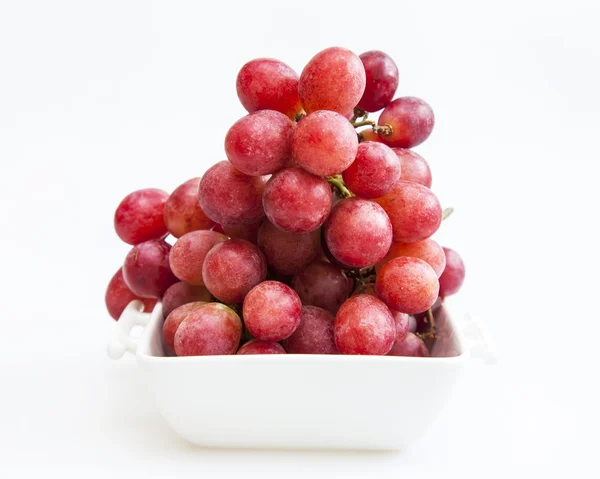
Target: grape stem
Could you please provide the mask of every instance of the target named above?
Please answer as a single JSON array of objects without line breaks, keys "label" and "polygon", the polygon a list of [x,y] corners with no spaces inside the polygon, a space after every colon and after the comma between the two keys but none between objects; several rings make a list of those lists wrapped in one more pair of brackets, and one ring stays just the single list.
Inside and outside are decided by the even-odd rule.
[{"label": "grape stem", "polygon": [[366,119],[362,119],[364,120],[351,122],[354,128],[358,128],[364,126],[371,126],[374,133],[380,134],[385,136],[389,136],[393,133],[393,129],[391,125],[387,124],[381,125],[377,125],[375,121]]},{"label": "grape stem", "polygon": [[326,179],[329,183],[335,187],[343,198],[348,198],[353,196],[352,192],[347,188],[342,179],[340,175],[334,175],[330,176],[327,176]]},{"label": "grape stem", "polygon": [[359,118],[361,118],[365,121],[368,117],[368,113],[365,111],[359,108],[354,108],[353,113],[353,115],[350,121],[353,125]]},{"label": "grape stem", "polygon": [[437,329],[435,323],[435,319],[431,307],[427,311],[427,318],[424,320],[430,324],[429,332],[425,333],[417,333],[417,337],[418,336],[424,341],[428,339],[437,339]]},{"label": "grape stem", "polygon": [[454,209],[453,207],[447,207],[449,208],[445,208],[442,213],[442,220],[444,220],[446,219],[453,213]]}]

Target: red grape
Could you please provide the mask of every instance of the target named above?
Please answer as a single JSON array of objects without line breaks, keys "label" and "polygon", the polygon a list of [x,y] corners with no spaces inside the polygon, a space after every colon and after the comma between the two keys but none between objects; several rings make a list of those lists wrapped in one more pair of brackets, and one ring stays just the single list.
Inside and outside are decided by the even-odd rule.
[{"label": "red grape", "polygon": [[465,275],[465,267],[461,257],[457,252],[444,246],[443,250],[445,254],[446,262],[446,267],[439,279],[440,287],[439,294],[442,298],[454,294],[459,291],[463,283]]},{"label": "red grape", "polygon": [[236,355],[272,354],[286,354],[286,350],[278,343],[273,341],[265,341],[257,339],[252,339],[241,346]]},{"label": "red grape", "polygon": [[299,233],[306,233],[318,229],[325,221],[331,209],[333,198],[331,187],[325,179],[307,172],[299,168],[287,168],[274,174],[266,184],[263,197],[263,205],[266,215],[273,224],[282,230]]},{"label": "red grape", "polygon": [[394,343],[396,336],[396,327],[392,314],[385,304],[375,297],[368,295],[358,295],[350,298],[342,305],[336,315],[334,326],[334,333],[336,348],[343,354],[384,355],[389,352]]},{"label": "red grape", "polygon": [[342,177],[347,187],[355,194],[364,198],[375,198],[383,196],[392,190],[400,177],[401,173],[401,165],[398,157],[393,150],[382,143],[365,141],[359,144],[355,161],[343,172]]},{"label": "red grape", "polygon": [[[175,309],[182,305],[198,301],[209,302],[211,301],[211,296],[207,289],[203,286],[195,286],[181,281],[170,286],[163,295],[161,300],[162,304],[163,316],[166,317]],[[172,248],[171,255],[173,250]]]},{"label": "red grape", "polygon": [[203,280],[206,287],[216,298],[225,303],[241,303],[248,292],[255,286],[265,280],[267,273],[267,267],[265,258],[262,252],[253,244],[244,240],[232,239],[217,244],[209,251],[204,260],[202,271]]},{"label": "red grape", "polygon": [[376,133],[370,128],[366,129],[359,132],[361,137],[361,141],[365,142],[366,141],[370,141],[375,142],[382,143],[382,141],[378,133]]},{"label": "red grape", "polygon": [[105,294],[105,301],[108,312],[113,319],[118,320],[126,306],[132,301],[139,300],[143,302],[145,312],[151,312],[157,301],[155,298],[141,298],[133,293],[126,284],[123,278],[122,268],[119,268],[110,281]]},{"label": "red grape", "polygon": [[163,309],[163,313],[166,318],[163,324],[163,337],[165,344],[170,351],[174,352],[175,350],[174,344],[176,332],[180,325],[187,317],[190,312],[195,310],[204,305],[209,303],[205,301],[197,301],[195,302],[191,302],[181,305],[170,312],[168,315],[164,314],[164,306]]},{"label": "red grape", "polygon": [[394,318],[396,329],[396,336],[395,343],[403,341],[406,337],[409,330],[409,315],[407,314],[396,311],[391,311]]},{"label": "red grape", "polygon": [[430,356],[429,352],[423,341],[417,336],[411,332],[409,332],[404,340],[395,344],[387,355],[392,356],[426,357]]},{"label": "red grape", "polygon": [[392,244],[385,258],[376,265],[377,269],[387,262],[397,257],[406,256],[418,258],[428,263],[434,270],[439,278],[444,270],[446,263],[446,259],[443,248],[436,242],[430,238],[413,243],[392,243]]},{"label": "red grape", "polygon": [[327,310],[332,314],[336,314],[339,308],[348,297],[353,287],[353,281],[345,276],[343,270],[330,263],[323,261],[316,261],[307,266],[304,270],[294,276],[291,282],[291,287],[296,291],[304,305],[313,305]]},{"label": "red grape", "polygon": [[245,109],[249,112],[260,110],[275,110],[284,114],[294,120],[297,113],[302,112],[302,106],[298,94],[298,74],[286,64],[276,59],[264,58],[259,58],[246,63],[241,69],[237,76],[236,87],[238,96]]},{"label": "red grape", "polygon": [[341,115],[332,111],[316,111],[303,118],[297,125],[292,140],[292,154],[298,164],[306,170],[316,175],[325,176],[337,174],[347,169],[355,159],[358,147],[358,138],[354,128],[350,122]]},{"label": "red grape", "polygon": [[208,303],[190,312],[180,325],[175,334],[174,348],[177,356],[214,355],[226,355],[235,354],[240,341],[242,330],[242,323],[238,315],[231,308],[219,303]]},{"label": "red grape", "polygon": [[252,335],[259,339],[277,341],[287,338],[294,332],[301,320],[302,303],[295,291],[285,284],[275,281],[264,281],[256,286],[246,295],[243,305],[243,315],[245,324]]},{"label": "red grape", "polygon": [[258,244],[264,253],[269,267],[275,272],[282,275],[291,275],[300,271],[310,264],[321,251],[320,230],[309,233],[305,233],[301,234],[282,231],[268,221],[264,221],[258,232]]},{"label": "red grape", "polygon": [[314,306],[303,306],[302,310],[300,323],[294,333],[283,342],[289,354],[339,354],[334,341],[334,316],[329,312],[324,309]]},{"label": "red grape", "polygon": [[227,240],[226,236],[211,230],[198,230],[187,233],[177,240],[171,250],[169,260],[171,269],[177,278],[190,284],[197,285],[203,285],[202,270],[205,257],[214,245]]},{"label": "red grape", "polygon": [[379,51],[369,51],[359,56],[363,64],[366,75],[366,85],[364,93],[357,106],[359,108],[368,112],[375,112],[387,106],[392,100],[397,88],[399,79],[399,75],[397,67],[393,59],[383,52]]},{"label": "red grape", "polygon": [[254,244],[257,244],[258,231],[260,227],[261,223],[260,222],[255,224],[243,225],[229,226],[223,227],[224,234],[232,238],[242,239],[250,242]]},{"label": "red grape", "polygon": [[381,267],[376,277],[376,288],[377,296],[392,310],[411,314],[423,312],[430,308],[438,298],[439,284],[437,275],[431,266],[423,260],[416,258],[403,256],[391,260]]},{"label": "red grape", "polygon": [[372,265],[381,260],[387,253],[392,242],[392,225],[384,210],[374,202],[356,197],[352,197],[342,201],[334,207],[324,227],[324,233],[327,246],[332,255],[343,264],[353,268],[360,268]]},{"label": "red grape", "polygon": [[264,188],[264,179],[260,177],[254,177],[243,174],[237,170],[227,161],[223,161],[216,164],[206,171],[199,185],[198,197],[202,210],[214,221],[224,226],[234,226],[244,224],[253,224],[259,222],[264,216],[262,204],[262,196]]},{"label": "red grape", "polygon": [[420,99],[415,97],[402,97],[394,100],[384,109],[379,118],[378,125],[390,124],[393,131],[389,136],[381,134],[382,141],[391,147],[411,148],[424,142],[429,136],[434,126],[435,121],[433,112],[431,108],[427,103]]},{"label": "red grape", "polygon": [[412,333],[415,333],[417,330],[417,320],[414,316],[410,315],[409,316],[409,326],[408,331]]},{"label": "red grape", "polygon": [[169,265],[169,254],[171,246],[163,240],[149,240],[133,247],[126,257],[123,268],[123,277],[125,282],[131,291],[138,296],[158,298],[173,284],[179,281],[172,272]]},{"label": "red grape", "polygon": [[361,98],[365,89],[366,76],[364,67],[359,57],[349,50],[338,47],[331,47],[320,52],[311,59],[302,71],[299,81],[299,96],[306,112],[310,113],[319,110],[331,110],[345,115],[354,108]]},{"label": "red grape", "polygon": [[436,232],[442,222],[442,208],[435,194],[423,185],[400,180],[391,192],[381,198],[373,199],[381,205],[388,215],[393,228],[393,241],[398,242],[416,242],[428,238]]},{"label": "red grape", "polygon": [[128,244],[135,245],[149,240],[161,238],[167,234],[167,229],[165,225],[163,214],[166,202],[169,196],[167,192],[157,189],[148,188],[132,192],[123,199],[117,208],[114,217],[114,227],[119,237]]},{"label": "red grape", "polygon": [[198,199],[198,189],[201,178],[192,178],[175,189],[166,202],[164,209],[164,221],[169,232],[174,236],[178,238],[191,231],[197,230],[210,229],[215,225],[215,222],[208,218],[200,206]]},{"label": "red grape", "polygon": [[227,157],[234,167],[243,173],[253,176],[259,176],[273,173],[283,168],[291,156],[291,139],[294,129],[294,123],[281,112],[270,110],[261,110],[247,115],[236,122],[229,130],[225,139],[225,149]]},{"label": "red grape", "polygon": [[409,149],[399,148],[392,148],[400,160],[401,166],[401,172],[400,179],[404,181],[412,182],[421,184],[431,189],[432,179],[431,170],[425,159],[415,152]]}]

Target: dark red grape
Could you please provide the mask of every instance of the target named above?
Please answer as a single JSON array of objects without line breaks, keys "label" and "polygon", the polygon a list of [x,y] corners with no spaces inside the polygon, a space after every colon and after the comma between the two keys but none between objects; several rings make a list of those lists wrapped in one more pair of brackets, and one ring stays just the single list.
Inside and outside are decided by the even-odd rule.
[{"label": "dark red grape", "polygon": [[191,302],[181,305],[173,310],[167,315],[165,315],[166,318],[163,324],[163,336],[164,342],[170,352],[176,351],[174,345],[176,332],[180,325],[187,317],[189,313],[209,303],[205,301],[197,301],[195,302]]},{"label": "dark red grape", "polygon": [[422,184],[428,188],[431,188],[432,180],[431,170],[425,159],[415,152],[409,149],[399,148],[392,148],[400,160],[401,166],[401,171],[400,180]]},{"label": "dark red grape", "polygon": [[300,323],[292,335],[283,342],[289,354],[339,354],[334,342],[334,316],[329,312],[324,309],[314,306],[303,306],[302,310]]},{"label": "dark red grape", "polygon": [[304,270],[294,276],[291,283],[291,287],[296,291],[304,305],[311,305],[326,309],[332,314],[336,314],[339,308],[348,298],[353,286],[353,281],[345,276],[343,270],[328,262],[322,261],[316,261],[307,266]]},{"label": "dark red grape", "polygon": [[254,224],[244,225],[231,226],[227,226],[223,227],[224,234],[232,238],[242,239],[250,242],[254,244],[257,244],[258,231],[260,227],[261,223]]},{"label": "dark red grape", "polygon": [[193,178],[184,183],[174,190],[166,202],[164,209],[164,221],[169,232],[174,236],[178,238],[191,231],[209,229],[215,225],[215,222],[208,218],[200,206],[198,199],[198,189],[201,178]]},{"label": "dark red grape", "polygon": [[236,355],[272,354],[286,354],[286,350],[278,343],[273,341],[265,341],[257,339],[252,339],[241,346]]},{"label": "dark red grape", "polygon": [[420,99],[415,97],[402,97],[394,100],[384,109],[379,118],[378,125],[390,124],[393,131],[389,136],[380,134],[383,142],[392,147],[411,148],[424,142],[430,135],[434,126],[435,121],[433,112],[431,108],[427,103]]},{"label": "dark red grape", "polygon": [[283,230],[298,233],[306,233],[316,230],[324,223],[331,209],[333,198],[331,187],[325,179],[307,172],[299,168],[287,168],[274,174],[266,184],[263,197],[263,205],[266,215],[273,224]]},{"label": "dark red grape", "polygon": [[123,277],[125,282],[131,291],[138,296],[145,297],[157,298],[161,297],[168,288],[178,280],[172,272],[169,265],[169,254],[171,246],[163,240],[149,240],[133,247],[126,257],[123,268]]},{"label": "dark red grape", "polygon": [[163,295],[161,300],[162,304],[163,316],[166,317],[175,309],[182,305],[198,301],[209,302],[211,301],[211,296],[207,289],[203,286],[195,286],[181,281],[170,286]]},{"label": "dark red grape", "polygon": [[439,279],[440,286],[439,291],[439,295],[443,298],[447,296],[452,295],[459,291],[463,283],[465,275],[465,267],[462,259],[458,253],[450,248],[444,247],[443,250],[445,254],[446,262],[446,266],[442,274]]},{"label": "dark red grape", "polygon": [[364,93],[357,106],[359,108],[368,112],[376,112],[385,107],[392,101],[398,85],[399,77],[398,69],[393,59],[383,52],[379,51],[368,51],[359,56],[363,64],[366,75],[366,84]]},{"label": "dark red grape", "polygon": [[142,301],[144,305],[144,312],[151,312],[157,301],[155,298],[143,298],[136,295],[132,292],[126,284],[123,278],[122,268],[119,268],[110,281],[105,294],[105,304],[110,315],[113,319],[118,320],[126,306],[132,301],[137,300]]},{"label": "dark red grape", "polygon": [[129,244],[134,245],[153,239],[159,239],[167,234],[167,229],[164,220],[164,212],[165,204],[169,196],[167,192],[157,189],[148,188],[132,192],[123,199],[117,208],[114,217],[114,227],[119,237],[125,242]]},{"label": "dark red grape", "polygon": [[216,244],[227,240],[226,236],[211,230],[200,230],[187,233],[177,240],[171,250],[169,260],[171,269],[177,278],[190,284],[197,285],[203,285],[202,270],[204,259],[212,247]]},{"label": "dark red grape", "polygon": [[417,322],[416,318],[412,315],[409,315],[409,326],[408,331],[412,333],[415,333],[417,330]]},{"label": "dark red grape", "polygon": [[392,356],[424,357],[429,357],[430,355],[423,341],[417,336],[411,332],[409,332],[404,340],[395,344],[387,355]]},{"label": "dark red grape", "polygon": [[377,269],[387,262],[397,257],[406,256],[418,258],[428,263],[434,270],[439,278],[446,266],[446,259],[443,248],[436,242],[430,238],[424,240],[413,243],[392,243],[387,255],[376,265]]}]

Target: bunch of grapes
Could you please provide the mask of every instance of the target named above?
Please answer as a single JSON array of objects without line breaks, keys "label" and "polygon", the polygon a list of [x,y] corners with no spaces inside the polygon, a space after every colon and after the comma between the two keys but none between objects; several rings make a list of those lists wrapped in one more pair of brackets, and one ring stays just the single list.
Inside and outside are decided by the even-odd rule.
[{"label": "bunch of grapes", "polygon": [[[429,356],[424,340],[436,335],[433,311],[443,298],[459,291],[466,272],[459,254],[431,240],[446,214],[431,188],[431,172],[426,160],[410,149],[426,140],[435,126],[432,108],[418,97],[394,97],[398,84],[398,66],[382,51],[370,51],[358,56],[342,47],[324,49],[310,60],[300,75],[282,61],[262,58],[245,63],[237,76],[237,94],[248,114],[234,123],[225,136],[226,160],[213,165],[202,177],[189,179],[170,194],[154,188],[131,192],[117,207],[114,222],[118,237],[133,246],[107,288],[106,302],[109,313],[117,320],[129,301],[141,299],[147,312],[161,299],[165,317],[163,334],[166,351],[179,355],[266,354],[347,354]],[[376,123],[367,116],[383,109]]]}]

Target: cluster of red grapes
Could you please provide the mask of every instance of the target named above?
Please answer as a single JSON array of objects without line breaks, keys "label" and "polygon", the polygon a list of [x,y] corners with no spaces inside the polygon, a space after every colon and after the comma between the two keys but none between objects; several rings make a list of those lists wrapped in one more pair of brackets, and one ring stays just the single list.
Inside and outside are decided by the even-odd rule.
[{"label": "cluster of red grapes", "polygon": [[[237,77],[237,94],[248,114],[231,126],[224,141],[227,160],[216,163],[200,178],[189,179],[170,194],[150,188],[131,193],[118,205],[114,221],[118,236],[133,247],[107,288],[106,303],[111,316],[117,320],[128,302],[141,298],[148,312],[161,297],[164,315],[163,340],[168,351],[177,355],[268,354],[289,353],[429,356],[424,338],[436,338],[433,311],[442,298],[459,290],[465,274],[461,256],[431,239],[445,216],[437,198],[431,190],[431,172],[425,159],[409,149],[427,140],[435,123],[431,107],[418,97],[393,98],[398,85],[398,70],[392,59],[380,50],[358,55],[337,46],[322,51],[312,58],[299,76],[282,61],[260,58],[244,64]],[[382,110],[377,123],[368,118],[368,113]],[[165,240],[169,234],[177,239],[172,246]]]}]

